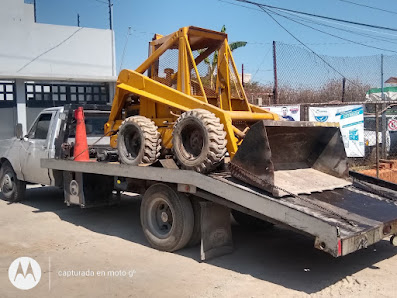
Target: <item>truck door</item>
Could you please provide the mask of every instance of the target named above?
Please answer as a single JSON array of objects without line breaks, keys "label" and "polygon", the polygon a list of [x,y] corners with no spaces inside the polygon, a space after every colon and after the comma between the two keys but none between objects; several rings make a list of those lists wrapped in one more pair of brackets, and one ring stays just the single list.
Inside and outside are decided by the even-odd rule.
[{"label": "truck door", "polygon": [[51,121],[55,113],[46,112],[41,114],[40,114],[32,126],[27,136],[22,142],[20,151],[22,172],[24,176],[25,181],[33,183],[38,183],[46,185],[50,185],[49,170],[40,167],[40,159],[49,157],[49,133]]}]

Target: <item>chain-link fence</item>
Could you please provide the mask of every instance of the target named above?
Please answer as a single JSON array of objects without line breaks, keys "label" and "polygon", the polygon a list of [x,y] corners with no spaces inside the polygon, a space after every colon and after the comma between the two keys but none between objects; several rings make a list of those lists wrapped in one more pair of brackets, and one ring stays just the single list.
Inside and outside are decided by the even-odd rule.
[{"label": "chain-link fence", "polygon": [[[382,83],[391,77],[397,76],[397,56],[384,56],[380,55],[353,57],[338,57],[318,55],[301,46],[295,45],[291,45],[278,42],[274,44],[275,59],[274,70],[275,70],[274,93],[274,102],[286,104],[291,103],[326,103],[335,101],[350,102],[359,102],[369,98],[371,91],[382,87]],[[387,98],[387,90],[384,89]]]},{"label": "chain-link fence", "polygon": [[[339,57],[319,55],[301,46],[274,42],[273,47],[273,57],[274,83],[271,101],[273,104],[294,105],[301,105],[301,120],[314,120],[309,118],[309,109],[315,107],[334,107],[338,109],[350,104],[359,104],[363,106],[362,125],[359,132],[360,136],[358,144],[360,153],[357,157],[349,157],[350,167],[356,170],[375,171],[379,176],[379,170],[382,174],[384,169],[397,169],[397,163],[390,160],[397,160],[397,100],[397,84],[397,61],[397,55],[387,56],[379,55],[352,57]],[[358,138],[356,128],[351,127],[343,134],[346,151],[348,151],[346,139],[353,138]]]},{"label": "chain-link fence", "polygon": [[[363,113],[362,118],[358,118],[359,122],[353,123],[355,126],[344,125],[340,122],[341,130],[346,128],[350,131],[344,133],[344,141],[346,150],[348,153],[348,139],[357,140],[356,144],[358,152],[360,152],[357,156],[348,158],[350,167],[355,170],[361,170],[372,169],[376,167],[384,167],[384,161],[389,160],[397,159],[397,104],[389,101],[383,102],[359,102],[358,105],[362,107]],[[337,115],[339,110],[354,107],[350,104],[343,103],[335,104],[337,103],[320,104],[312,103],[310,104],[300,104],[301,115],[300,120],[305,121],[314,121],[310,116],[310,109],[334,109]],[[359,125],[362,120],[363,137],[360,136]]]}]

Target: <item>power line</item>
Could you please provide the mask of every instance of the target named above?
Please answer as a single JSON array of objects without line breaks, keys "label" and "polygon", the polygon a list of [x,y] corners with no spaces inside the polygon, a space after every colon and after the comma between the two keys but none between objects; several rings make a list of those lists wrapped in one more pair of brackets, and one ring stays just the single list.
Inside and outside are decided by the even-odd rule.
[{"label": "power line", "polygon": [[[351,44],[351,42],[322,42],[324,43],[317,42],[319,43],[305,43],[308,45],[320,46],[337,45],[344,45]],[[263,46],[272,44],[272,42],[247,42],[247,45],[263,45]],[[371,43],[378,43],[378,41],[374,40],[370,40],[372,41],[360,41],[358,42],[370,44]],[[293,43],[289,45],[298,45],[297,43]]]},{"label": "power line", "polygon": [[103,1],[99,0],[92,0],[94,1],[108,5],[108,2]]},{"label": "power line", "polygon": [[129,38],[131,34],[131,27],[128,27],[127,32],[126,40],[124,46],[120,64],[119,71],[120,72],[122,68],[124,59],[127,46]]},{"label": "power line", "polygon": [[253,81],[260,69],[260,68],[265,61],[265,60],[272,49],[271,46],[270,48],[266,54],[264,56],[262,60],[257,69],[252,78],[252,82]]},{"label": "power line", "polygon": [[[321,20],[322,22],[331,23],[335,23],[339,25],[340,26],[342,26],[355,29],[356,30],[366,31],[377,34],[382,35],[386,35],[390,36],[397,37],[397,35],[392,33],[385,32],[372,30],[367,28],[362,28],[347,24],[340,23],[335,21],[325,20]],[[285,13],[296,16],[297,14],[292,13],[284,12]],[[316,19],[315,17],[305,16],[312,19]]]},{"label": "power line", "polygon": [[[367,45],[361,42],[352,40],[335,35],[310,26],[302,23],[291,18],[273,11],[269,9],[271,12],[282,17],[299,24],[303,26],[305,26],[313,30],[329,35],[333,37],[363,46],[380,50],[392,52],[397,53],[397,51],[392,50],[373,46]],[[379,38],[371,36],[372,35],[364,34],[345,29],[338,28],[333,26],[322,24],[317,22],[309,21],[299,17],[302,21],[310,22],[317,25],[324,26],[347,32],[349,33],[358,35],[390,43],[397,44],[397,43],[392,41]]]},{"label": "power line", "polygon": [[[386,32],[371,30],[367,28],[362,28],[354,26],[350,24],[341,23],[337,21],[320,19],[322,22],[333,23],[335,23],[341,26],[352,28],[356,30],[366,31],[381,35],[386,35],[396,37],[397,35],[395,34]],[[233,0],[227,1],[225,0],[217,0],[220,2],[227,3],[231,5],[242,7],[248,9],[262,12],[263,11],[259,8],[248,6],[239,3],[229,2]],[[291,13],[285,11],[283,12],[292,15],[297,16],[300,14],[295,13]],[[317,17],[307,16],[305,16],[314,19],[318,19]],[[238,1],[236,0],[234,0],[234,1]]]},{"label": "power line", "polygon": [[[284,13],[298,18],[303,21],[322,26],[327,27],[357,35],[388,43],[397,44],[395,39],[388,38],[388,39],[380,37],[376,37],[370,34],[361,33],[350,30],[339,28],[334,26],[328,25],[311,20],[308,20],[304,18],[297,13],[292,13],[284,11]],[[346,38],[347,43],[312,43],[307,45],[337,45],[346,44],[357,43],[365,47],[367,43],[372,43],[376,41],[353,41]],[[361,28],[356,27],[343,24],[339,24],[339,22],[326,20],[323,20],[324,22],[337,23],[338,25],[353,28],[357,30],[362,30],[372,32],[376,34],[385,34],[389,35],[396,36],[396,35],[388,33],[375,31],[367,29]],[[223,0],[217,0],[220,2],[228,3],[228,4],[262,12],[262,8],[257,8],[246,6],[244,5]],[[313,28],[304,24],[300,24],[321,32],[325,34],[329,34],[327,33],[315,28]],[[269,43],[249,42],[249,44],[271,44]],[[380,48],[378,49],[382,50],[389,51],[388,49]],[[335,36],[331,34],[333,37],[340,38]],[[276,12],[271,11],[275,14]],[[240,2],[242,1],[236,0]],[[286,16],[282,16],[286,18]]]},{"label": "power line", "polygon": [[284,11],[291,12],[304,15],[315,17],[323,19],[331,20],[344,23],[353,24],[361,26],[368,27],[397,32],[397,28],[393,28],[375,25],[363,23],[356,22],[342,19],[335,18],[309,13],[278,7],[264,4],[252,1],[246,0],[235,0],[233,1],[241,2],[249,4],[254,5],[262,9],[263,8],[269,8]]},{"label": "power line", "polygon": [[48,53],[56,48],[57,48],[63,44],[70,39],[81,30],[85,28],[81,27],[75,31],[68,37],[59,43],[55,46],[45,51],[34,58],[27,63],[18,70],[17,73],[24,69],[25,68],[36,60],[43,56],[44,55]]},{"label": "power line", "polygon": [[380,11],[388,13],[397,15],[397,12],[392,11],[371,6],[363,4],[358,3],[351,1],[343,0],[339,0],[339,1],[348,3],[354,5],[364,7],[371,9]]},{"label": "power line", "polygon": [[[258,5],[258,7],[262,9],[271,19],[275,22],[285,31],[293,38],[297,41],[303,46],[307,49],[313,54],[321,60],[328,66],[341,76],[343,78],[345,78],[345,76],[339,71],[335,68],[322,57],[315,52],[298,38],[285,27],[279,22],[264,8]],[[348,79],[347,80],[349,81],[354,84],[356,84]]]},{"label": "power line", "polygon": [[292,19],[288,17],[284,16],[273,11],[269,10],[271,12],[282,17],[299,24],[303,26],[307,27],[311,29],[336,38],[347,41],[351,43],[357,44],[363,46],[380,50],[387,51],[395,53],[397,53],[397,51],[392,50],[388,49],[381,48],[374,46],[367,45],[362,43],[358,42],[345,38],[341,37],[325,31],[318,29],[300,22]]}]

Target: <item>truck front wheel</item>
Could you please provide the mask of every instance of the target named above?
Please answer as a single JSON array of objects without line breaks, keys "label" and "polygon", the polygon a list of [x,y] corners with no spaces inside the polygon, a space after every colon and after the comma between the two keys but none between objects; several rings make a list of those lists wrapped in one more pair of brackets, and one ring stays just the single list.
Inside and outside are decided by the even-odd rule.
[{"label": "truck front wheel", "polygon": [[4,162],[0,170],[0,184],[1,192],[6,200],[12,202],[18,202],[23,200],[25,194],[26,186],[26,182],[18,180],[15,172],[9,162]]},{"label": "truck front wheel", "polygon": [[193,209],[190,200],[186,195],[177,192],[165,184],[154,184],[145,192],[140,209],[141,223],[145,235],[151,246],[159,250],[171,252],[182,248],[186,246],[191,238],[194,225],[194,218]]}]

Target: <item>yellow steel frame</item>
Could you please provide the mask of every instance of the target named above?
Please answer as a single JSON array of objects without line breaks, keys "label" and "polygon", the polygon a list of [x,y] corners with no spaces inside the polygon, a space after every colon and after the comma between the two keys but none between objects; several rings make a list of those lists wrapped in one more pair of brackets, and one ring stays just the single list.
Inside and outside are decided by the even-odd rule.
[{"label": "yellow steel frame", "polygon": [[[149,48],[149,57],[135,71],[125,69],[120,72],[118,79],[111,112],[109,119],[105,126],[105,133],[110,133],[117,130],[123,120],[123,115],[122,111],[139,109],[139,114],[153,120],[159,128],[161,134],[164,147],[171,148],[172,130],[177,117],[183,112],[193,109],[205,109],[215,114],[224,126],[227,142],[227,150],[232,158],[237,151],[238,145],[245,134],[234,124],[244,122],[248,126],[257,121],[266,119],[275,120],[279,119],[277,115],[266,110],[250,104],[247,99],[240,79],[232,84],[239,94],[239,98],[232,98],[230,76],[231,70],[238,78],[238,73],[227,40],[227,34],[195,27],[185,27],[167,36],[156,35]],[[203,60],[218,49],[218,56],[216,90],[216,105],[209,103],[197,67]],[[172,77],[176,82],[176,89],[172,88],[153,79],[154,75],[158,72],[158,59],[165,51],[171,49],[178,49],[178,71]],[[191,96],[191,83],[190,73],[194,69],[202,96]],[[128,106],[128,99],[131,95],[138,96],[140,100],[139,106]],[[193,56],[192,47],[204,49],[195,60]],[[117,140],[117,133],[111,137],[111,146],[116,148]],[[145,71],[149,71],[149,76],[142,75]]]}]

